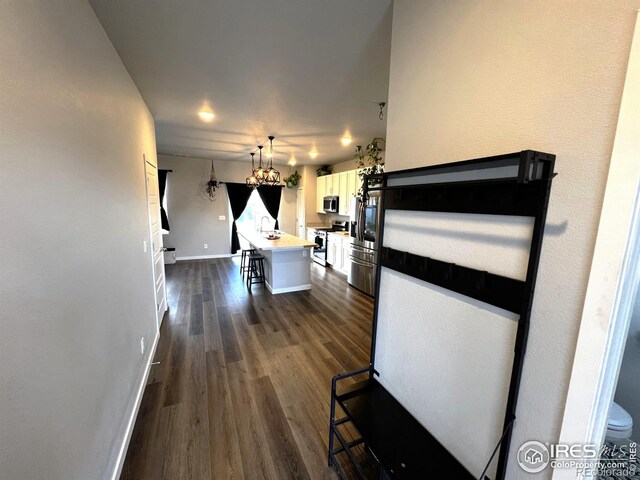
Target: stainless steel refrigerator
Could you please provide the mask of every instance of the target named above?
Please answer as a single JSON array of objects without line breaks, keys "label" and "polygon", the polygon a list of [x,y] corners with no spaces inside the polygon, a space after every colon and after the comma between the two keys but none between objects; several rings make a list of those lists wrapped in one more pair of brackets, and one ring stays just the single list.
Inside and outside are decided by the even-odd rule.
[{"label": "stainless steel refrigerator", "polygon": [[360,198],[353,198],[350,205],[351,227],[351,241],[349,258],[350,266],[348,273],[348,281],[350,285],[371,296],[375,295],[375,284],[378,253],[378,233],[380,222],[380,210],[381,192],[369,192],[368,200],[364,201]]}]

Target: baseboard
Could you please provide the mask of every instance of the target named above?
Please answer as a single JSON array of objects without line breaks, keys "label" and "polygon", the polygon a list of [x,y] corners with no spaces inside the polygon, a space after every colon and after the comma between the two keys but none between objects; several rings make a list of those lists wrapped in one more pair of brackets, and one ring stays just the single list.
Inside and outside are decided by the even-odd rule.
[{"label": "baseboard", "polygon": [[311,288],[311,284],[306,285],[302,285],[294,287],[283,288],[273,289],[271,285],[267,282],[265,282],[267,289],[273,294],[277,294],[294,292],[299,291],[310,290]]},{"label": "baseboard", "polygon": [[228,258],[232,256],[231,254],[219,254],[215,255],[211,255],[193,256],[188,256],[176,257],[176,261],[181,261],[209,259],[222,258]]},{"label": "baseboard", "polygon": [[129,418],[122,445],[121,446],[111,480],[119,480],[121,475],[128,448],[134,428],[135,422],[146,386],[151,367],[155,354],[160,335],[159,330],[156,334],[145,371],[138,389],[133,409]]}]

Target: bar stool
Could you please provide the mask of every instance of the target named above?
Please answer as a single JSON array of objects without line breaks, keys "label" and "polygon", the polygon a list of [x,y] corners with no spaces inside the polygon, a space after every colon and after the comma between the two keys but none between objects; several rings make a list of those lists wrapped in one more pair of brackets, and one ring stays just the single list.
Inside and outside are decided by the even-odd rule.
[{"label": "bar stool", "polygon": [[248,265],[247,270],[248,274],[247,281],[247,286],[250,294],[253,283],[254,284],[258,284],[260,283],[265,284],[264,266],[264,256],[260,254],[254,253],[248,255]]},{"label": "bar stool", "polygon": [[248,258],[250,254],[254,254],[257,253],[255,248],[250,248],[248,249],[243,249],[241,252],[241,259],[240,272],[242,276],[244,280],[244,275],[248,270]]}]

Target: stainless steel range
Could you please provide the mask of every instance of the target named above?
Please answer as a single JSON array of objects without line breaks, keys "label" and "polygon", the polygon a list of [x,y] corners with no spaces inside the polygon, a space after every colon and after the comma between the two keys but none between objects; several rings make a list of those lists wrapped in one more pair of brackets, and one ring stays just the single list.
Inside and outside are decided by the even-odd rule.
[{"label": "stainless steel range", "polygon": [[333,221],[331,227],[317,227],[314,232],[314,241],[318,246],[313,249],[313,260],[320,265],[327,266],[327,232],[344,231],[348,231],[348,222],[344,221]]}]

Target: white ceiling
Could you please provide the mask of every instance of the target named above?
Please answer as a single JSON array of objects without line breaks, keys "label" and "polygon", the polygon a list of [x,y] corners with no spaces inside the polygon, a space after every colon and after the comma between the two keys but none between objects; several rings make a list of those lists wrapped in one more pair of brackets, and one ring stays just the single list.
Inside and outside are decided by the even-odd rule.
[{"label": "white ceiling", "polygon": [[[285,163],[293,153],[299,163],[329,164],[350,159],[356,144],[364,145],[375,136],[385,136],[386,122],[378,119],[378,102],[387,100],[391,35],[392,0],[89,0],[155,118],[158,152],[216,159],[249,161],[249,153],[270,134],[276,135],[274,162]],[[196,113],[207,102],[217,117],[210,123],[202,122]],[[351,146],[343,147],[339,140],[347,129],[355,140]],[[312,161],[307,153],[315,147],[320,154]]]}]

